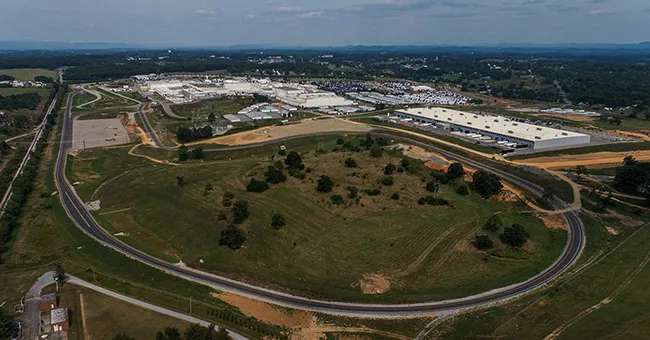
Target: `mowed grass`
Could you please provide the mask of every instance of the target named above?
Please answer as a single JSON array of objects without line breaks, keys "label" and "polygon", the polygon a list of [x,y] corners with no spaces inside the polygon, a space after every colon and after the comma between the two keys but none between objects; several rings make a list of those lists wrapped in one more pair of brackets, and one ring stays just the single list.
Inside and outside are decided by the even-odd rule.
[{"label": "mowed grass", "polygon": [[36,76],[46,76],[58,81],[58,75],[57,71],[53,70],[44,69],[36,68],[23,68],[21,69],[0,69],[0,75],[6,75],[13,76],[16,80],[21,81],[33,81]]},{"label": "mowed grass", "polygon": [[[421,301],[465,296],[525,280],[553,262],[564,246],[565,232],[550,231],[532,215],[518,212],[515,206],[471,196],[463,197],[455,194],[453,186],[443,186],[440,195],[453,203],[448,207],[419,206],[417,198],[427,195],[420,174],[395,174],[395,183],[391,188],[378,184],[384,164],[400,161],[397,156],[384,155],[380,160],[370,158],[367,151],[359,153],[330,153],[317,155],[314,151],[303,151],[304,163],[313,170],[304,180],[290,179],[261,194],[245,192],[245,186],[252,175],[261,180],[263,171],[271,162],[268,157],[250,157],[251,151],[243,157],[226,160],[187,164],[180,167],[158,166],[129,167],[129,172],[120,171],[120,160],[108,167],[118,149],[82,153],[79,157],[96,158],[83,172],[87,183],[77,189],[85,201],[95,189],[100,188],[92,198],[101,200],[102,209],[95,214],[110,232],[127,234],[122,239],[148,252],[174,262],[180,260],[194,267],[261,285],[312,296],[361,301]],[[533,237],[526,249],[531,257],[524,261],[491,257],[485,262],[486,254],[475,250],[469,243],[493,213],[500,213],[507,224],[518,223],[525,225]],[[218,245],[220,233],[227,224],[216,219],[219,212],[230,212],[220,202],[225,191],[233,192],[237,199],[248,200],[252,217],[243,225],[248,238],[243,249],[236,251]],[[367,274],[379,274],[392,281],[391,290],[382,295],[363,295],[357,283]],[[361,190],[381,187],[380,196],[363,196],[358,204],[348,199],[346,206],[334,206],[329,202],[332,194],[345,196],[347,185],[355,185]],[[331,176],[337,185],[331,194],[320,194],[315,191],[316,181],[322,173]],[[269,225],[274,212],[283,213],[288,225],[278,232]],[[343,159],[354,157],[360,165],[358,169],[343,168]],[[185,176],[185,186],[178,188],[176,176]],[[400,201],[388,199],[393,192],[400,192]],[[209,181],[214,188],[210,193],[204,190]],[[128,210],[102,215],[120,209]]]},{"label": "mowed grass", "polygon": [[77,107],[78,106],[89,102],[96,99],[97,97],[91,93],[87,92],[83,92],[74,96],[73,101],[73,107]]},{"label": "mowed grass", "polygon": [[136,339],[154,339],[158,331],[166,327],[177,327],[182,333],[188,325],[187,322],[154,312],[102,294],[83,288],[72,286],[78,295],[82,295],[83,300],[87,334],[93,339],[112,339],[116,334],[124,333]]},{"label": "mowed grass", "polygon": [[207,116],[211,113],[213,113],[217,116],[221,116],[227,114],[235,114],[242,109],[251,105],[254,103],[252,97],[240,96],[225,96],[217,98],[205,100],[195,103],[188,104],[172,105],[172,110],[177,114],[181,116],[189,117],[197,115],[202,116]]}]

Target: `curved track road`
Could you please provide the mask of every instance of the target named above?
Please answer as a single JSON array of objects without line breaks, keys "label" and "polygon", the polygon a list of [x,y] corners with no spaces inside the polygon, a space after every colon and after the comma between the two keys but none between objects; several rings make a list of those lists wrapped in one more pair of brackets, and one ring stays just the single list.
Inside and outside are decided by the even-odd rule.
[{"label": "curved track road", "polygon": [[[583,226],[576,212],[568,212],[562,215],[568,223],[568,236],[567,243],[560,257],[549,267],[542,272],[526,281],[477,295],[450,300],[407,304],[373,304],[351,303],[309,299],[263,288],[167,262],[145,253],[124,243],[103,229],[94,219],[65,177],[66,156],[72,140],[71,100],[75,93],[70,94],[65,114],[61,140],[61,145],[55,169],[55,180],[60,193],[60,200],[68,215],[82,231],[99,242],[131,258],[176,276],[212,287],[219,290],[231,292],[255,299],[286,307],[327,313],[360,317],[400,317],[449,312],[478,307],[482,307],[517,297],[530,292],[555,279],[575,263],[584,247],[585,241]],[[446,157],[463,162],[472,167],[493,173],[511,183],[540,197],[544,191],[541,187],[503,171],[494,169],[475,161],[412,139],[386,134],[385,135],[434,150]],[[567,208],[567,204],[555,198],[552,204],[556,210]]]}]

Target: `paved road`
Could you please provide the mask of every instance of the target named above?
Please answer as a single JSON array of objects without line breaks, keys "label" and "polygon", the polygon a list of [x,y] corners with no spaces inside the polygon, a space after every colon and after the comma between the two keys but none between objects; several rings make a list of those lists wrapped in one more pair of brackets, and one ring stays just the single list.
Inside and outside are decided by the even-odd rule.
[{"label": "paved road", "polygon": [[144,103],[140,103],[137,108],[139,116],[143,123],[145,130],[149,135],[155,146],[162,149],[170,151],[175,150],[175,148],[166,146],[161,142],[152,126],[149,121],[144,110]]},{"label": "paved road", "polygon": [[[20,319],[23,329],[23,338],[28,340],[37,339],[39,335],[38,329],[40,321],[40,301],[41,291],[48,286],[54,284],[54,272],[51,271],[41,275],[27,293],[25,298],[25,312]],[[66,283],[86,288],[125,302],[165,315],[196,324],[197,323],[207,327],[210,323],[192,316],[187,315],[154,305],[111,291],[73,276],[67,275]],[[228,330],[230,336],[236,340],[244,340],[248,338],[233,331]]]},{"label": "paved road", "polygon": [[[66,155],[71,143],[72,127],[70,116],[71,106],[67,105],[62,134],[61,147],[56,165],[55,180],[60,193],[59,197],[68,215],[81,230],[100,243],[136,260],[176,276],[212,287],[219,290],[231,292],[251,298],[291,308],[358,317],[394,317],[422,315],[455,311],[477,307],[481,307],[520,296],[544,285],[556,278],[574,264],[584,247],[585,237],[582,223],[575,212],[568,212],[562,215],[566,220],[569,227],[567,244],[562,254],[550,267],[527,281],[477,295],[451,300],[409,304],[374,304],[352,303],[310,299],[251,285],[224,277],[169,263],[143,252],[124,243],[103,229],[94,219],[65,177]],[[513,175],[478,162],[432,146],[419,141],[390,134],[383,134],[388,137],[401,140],[436,151],[449,158],[463,162],[472,167],[493,173],[519,187],[539,196],[543,195],[543,188]],[[552,204],[555,209],[567,209],[567,204],[555,198]]]},{"label": "paved road", "polygon": [[156,101],[156,103],[160,104],[163,108],[164,112],[168,115],[173,118],[185,120],[188,118],[175,114],[171,108],[170,104],[166,102],[162,101]]}]

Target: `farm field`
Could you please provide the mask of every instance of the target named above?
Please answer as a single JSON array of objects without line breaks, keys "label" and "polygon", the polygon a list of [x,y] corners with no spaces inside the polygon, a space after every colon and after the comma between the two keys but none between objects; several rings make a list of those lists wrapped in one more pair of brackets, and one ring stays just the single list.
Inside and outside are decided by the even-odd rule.
[{"label": "farm field", "polygon": [[6,75],[13,76],[16,80],[21,81],[29,81],[33,80],[37,76],[46,76],[58,80],[58,75],[57,71],[53,70],[34,68],[25,68],[23,69],[0,69],[0,75]]},{"label": "farm field", "polygon": [[[380,185],[383,167],[389,162],[398,163],[402,157],[396,154],[385,154],[379,159],[371,158],[367,152],[316,152],[317,144],[312,142],[299,148],[305,164],[311,171],[301,180],[291,177],[284,183],[274,185],[264,193],[248,193],[245,188],[252,176],[262,180],[266,167],[273,163],[268,152],[255,154],[252,150],[242,150],[230,160],[191,162],[180,167],[133,165],[122,149],[84,151],[74,159],[71,171],[73,179],[83,183],[76,189],[84,200],[100,200],[102,209],[94,213],[96,217],[111,233],[122,233],[124,241],[171,262],[182,261],[190,266],[261,285],[312,296],[360,301],[419,301],[459,297],[522,281],[534,275],[553,262],[563,248],[566,235],[563,230],[550,230],[536,217],[523,211],[517,204],[485,200],[475,195],[459,196],[452,185],[443,185],[438,195],[452,202],[450,206],[418,205],[417,199],[428,194],[422,181],[431,179],[430,170],[419,163],[412,172],[395,173],[393,186]],[[524,225],[531,235],[531,240],[517,256],[519,260],[490,256],[475,250],[470,243],[490,216],[498,213],[506,226],[516,223]],[[250,206],[250,218],[242,226],[248,237],[243,248],[235,251],[219,245],[219,235],[228,223],[217,219],[220,212],[230,215],[229,208],[222,206],[224,192],[232,192],[237,200],[247,200]],[[349,184],[360,188],[360,202],[346,198],[343,205],[331,204],[331,196],[337,194],[345,198]],[[316,180],[323,174],[330,176],[336,185],[329,194],[316,193]],[[287,225],[278,231],[270,226],[273,213],[282,213]],[[359,165],[357,169],[345,168],[342,162],[349,157],[355,158]],[[379,196],[366,195],[362,190],[380,188]],[[184,187],[177,186],[177,176],[184,176]],[[330,150],[333,146],[324,140],[320,146]],[[400,196],[399,200],[388,199],[396,191]],[[496,233],[490,237],[500,244]],[[207,182],[214,189],[206,191]]]}]

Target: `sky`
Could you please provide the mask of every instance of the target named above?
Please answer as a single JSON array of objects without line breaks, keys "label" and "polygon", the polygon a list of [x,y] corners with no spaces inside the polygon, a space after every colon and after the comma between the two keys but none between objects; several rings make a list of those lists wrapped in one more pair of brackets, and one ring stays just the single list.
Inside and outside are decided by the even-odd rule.
[{"label": "sky", "polygon": [[247,44],[271,44],[315,46],[362,45],[474,45],[506,43],[633,43],[650,40],[650,1],[646,0],[122,0],[100,1],[76,0],[0,0],[0,41],[95,42],[181,46],[223,46]]}]

